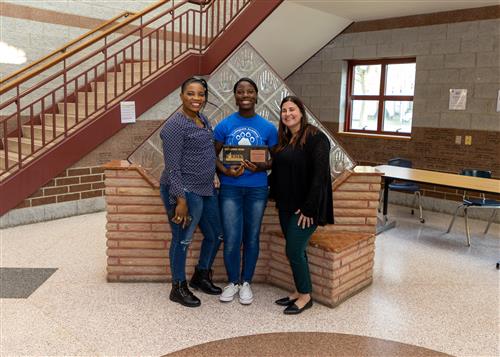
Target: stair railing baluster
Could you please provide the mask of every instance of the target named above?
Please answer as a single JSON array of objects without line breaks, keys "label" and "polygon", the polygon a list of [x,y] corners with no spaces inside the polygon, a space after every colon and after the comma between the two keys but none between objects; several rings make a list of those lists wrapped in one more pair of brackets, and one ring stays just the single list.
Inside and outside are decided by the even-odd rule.
[{"label": "stair railing baluster", "polygon": [[[126,74],[127,72],[126,67],[127,69],[126,62],[126,55],[125,48],[122,52],[122,69],[123,75],[122,90],[121,94],[123,94],[125,92],[126,88]],[[132,69],[131,73],[132,79],[133,82],[133,67]]]},{"label": "stair railing baluster", "polygon": [[[104,97],[105,99],[104,103],[104,107],[107,111],[107,104],[106,100],[108,97],[108,69],[107,65],[108,65],[107,45],[107,36],[105,36],[104,39],[104,80],[105,84],[104,89]],[[98,107],[97,102],[97,95],[96,98],[96,108]]]},{"label": "stair railing baluster", "polygon": [[[85,100],[84,98],[85,104],[84,108],[85,114],[85,118],[88,118],[88,91],[89,87],[88,78],[88,69],[85,73],[84,77],[84,81],[85,95],[84,94]],[[97,92],[97,89],[96,90]]]},{"label": "stair railing baluster", "polygon": [[[113,57],[114,61],[114,70],[113,68],[114,74],[113,76],[114,80],[114,95],[109,99],[113,98],[113,99],[117,97],[117,88],[118,70],[118,66],[117,55],[116,53]],[[108,103],[108,99],[106,96],[105,98],[105,102],[106,104]],[[125,77],[124,80],[125,82]]]},{"label": "stair railing baluster", "polygon": [[159,54],[160,48],[159,50],[160,42],[160,28],[159,28],[155,31],[156,33],[156,60],[155,73],[158,68],[159,62]]},{"label": "stair railing baluster", "polygon": [[[94,98],[94,106],[93,104],[94,110],[93,114],[94,113],[97,111],[97,101],[98,85],[99,81],[98,83],[97,68],[98,64],[97,63],[94,67],[94,81],[95,85]],[[104,81],[104,92],[106,93],[107,82],[105,76]]]},{"label": "stair railing baluster", "polygon": [[67,137],[67,88],[67,80],[66,63],[66,59],[64,59],[63,62],[63,82],[64,86],[63,90],[64,104],[63,103],[64,111],[64,136]]},{"label": "stair railing baluster", "polygon": [[41,104],[40,121],[42,133],[42,146],[45,146],[45,125],[44,114],[43,114],[45,111],[45,97],[42,97]]},{"label": "stair railing baluster", "polygon": [[35,152],[34,141],[34,125],[33,121],[34,119],[33,117],[34,113],[33,108],[33,104],[31,104],[30,107],[30,122],[29,120],[30,125],[31,145],[31,153],[33,153]]},{"label": "stair railing baluster", "polygon": [[21,122],[20,101],[20,95],[19,90],[20,92],[20,87],[18,84],[16,87],[16,97],[17,117],[17,122],[18,150],[18,165],[20,170],[22,168],[22,164],[21,143]]},{"label": "stair railing baluster", "polygon": [[147,77],[149,77],[151,74],[151,68],[152,64],[151,60],[152,56],[152,34],[154,33],[149,33],[148,36],[148,73]]},{"label": "stair railing baluster", "polygon": [[9,163],[8,159],[9,155],[8,149],[7,132],[7,120],[6,120],[4,121],[3,122],[3,147],[5,158],[4,156],[5,166],[5,170],[6,172],[9,168]]},{"label": "stair railing baluster", "polygon": [[143,61],[143,43],[144,35],[143,22],[143,18],[141,15],[140,22],[140,57],[139,55],[140,63],[140,83],[142,86],[143,82],[143,65],[142,67]]},{"label": "stair railing baluster", "polygon": [[[75,126],[79,121],[79,105],[78,94],[77,94],[75,100],[75,113],[76,121]],[[78,87],[77,76],[75,79],[74,87],[74,91],[77,93],[78,93]],[[68,126],[69,128],[69,125]]]},{"label": "stair railing baluster", "polygon": [[199,35],[198,33],[199,39],[199,51],[200,55],[202,52],[203,42],[202,44],[203,36],[202,32],[203,24],[203,18],[202,14],[203,8],[201,2],[200,3],[198,12],[199,28]]},{"label": "stair railing baluster", "polygon": [[[134,52],[134,44],[132,44],[131,49],[131,64],[132,72],[134,72],[134,65],[135,61]],[[132,75],[132,88],[135,84],[135,75]]]},{"label": "stair railing baluster", "polygon": [[171,13],[171,55],[171,62],[172,66],[174,64],[175,52],[175,48],[174,44],[175,40],[175,27],[174,10],[172,10]]},{"label": "stair railing baluster", "polygon": [[53,127],[52,140],[56,139],[55,138],[56,117],[56,107],[55,94],[55,90],[53,90],[52,93],[52,107],[51,105],[52,111],[52,121]]},{"label": "stair railing baluster", "polygon": [[167,51],[166,46],[167,48],[167,27],[166,23],[163,27],[163,53],[164,57],[163,62],[163,66],[166,66],[167,56]]}]

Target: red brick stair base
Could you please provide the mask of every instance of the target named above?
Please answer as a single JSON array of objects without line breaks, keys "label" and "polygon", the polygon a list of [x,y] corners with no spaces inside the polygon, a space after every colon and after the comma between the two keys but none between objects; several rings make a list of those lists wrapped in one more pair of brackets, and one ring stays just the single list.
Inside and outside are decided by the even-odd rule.
[{"label": "red brick stair base", "polygon": [[[308,253],[313,283],[313,296],[318,301],[333,307],[359,291],[371,283],[374,252],[374,236],[376,225],[376,212],[380,187],[380,174],[370,167],[359,167],[354,170],[345,173],[335,181],[333,188],[336,225],[321,227],[312,238]],[[105,194],[107,205],[107,280],[111,282],[144,281],[171,281],[169,265],[168,252],[171,236],[164,209],[159,193],[159,183],[141,167],[125,161],[113,161],[105,165]],[[269,202],[264,215],[260,239],[260,252],[254,279],[255,283],[268,283],[289,289],[293,287],[291,273],[284,251],[284,240],[280,232],[278,216],[273,202]],[[191,275],[197,262],[201,244],[201,233],[197,230],[189,251],[186,267],[187,275]],[[225,281],[226,277],[221,249],[213,265],[215,281]]]}]

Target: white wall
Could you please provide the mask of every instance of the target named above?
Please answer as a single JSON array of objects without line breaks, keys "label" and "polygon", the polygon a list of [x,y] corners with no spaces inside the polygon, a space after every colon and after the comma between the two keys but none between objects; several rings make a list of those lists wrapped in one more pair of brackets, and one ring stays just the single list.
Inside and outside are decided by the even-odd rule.
[{"label": "white wall", "polygon": [[249,36],[248,41],[266,60],[278,73],[282,78],[286,78],[290,74],[352,22],[348,19],[290,2],[285,1]]}]

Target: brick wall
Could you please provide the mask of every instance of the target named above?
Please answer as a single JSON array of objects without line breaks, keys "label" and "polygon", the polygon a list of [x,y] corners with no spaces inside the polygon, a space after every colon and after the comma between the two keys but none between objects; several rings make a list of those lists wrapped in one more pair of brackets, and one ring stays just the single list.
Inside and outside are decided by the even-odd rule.
[{"label": "brick wall", "polygon": [[[171,281],[169,267],[168,252],[170,241],[170,229],[159,193],[159,183],[139,166],[123,161],[115,161],[105,165],[105,194],[107,205],[107,279],[111,282],[138,281]],[[315,299],[333,307],[371,283],[374,251],[374,236],[376,225],[376,204],[380,187],[380,174],[369,168],[357,168],[352,172],[347,172],[334,182],[335,213],[337,224],[319,228],[315,234],[308,251],[315,288],[314,293]],[[253,282],[269,282],[286,288],[291,287],[292,279],[284,253],[284,241],[280,231],[278,215],[273,202],[269,202],[264,215],[260,238],[260,253]],[[188,253],[186,272],[189,278],[196,264],[201,244],[202,234],[197,230]],[[221,248],[213,265],[215,281],[226,281],[226,277]]]},{"label": "brick wall", "polygon": [[[375,236],[369,233],[351,232],[337,232],[332,240],[332,235],[325,232],[316,232],[311,239],[311,243],[307,250],[309,266],[313,288],[313,296],[315,300],[331,307],[336,306],[372,283],[375,245]],[[288,290],[294,290],[291,278],[291,270],[285,254],[285,242],[281,234],[277,233],[271,236],[270,246],[271,250],[270,268],[268,282]]]},{"label": "brick wall", "polygon": [[42,205],[72,201],[89,198],[100,197],[104,195],[104,169],[98,165],[91,167],[83,167],[66,169],[57,176],[20,204],[16,208],[36,207]]}]

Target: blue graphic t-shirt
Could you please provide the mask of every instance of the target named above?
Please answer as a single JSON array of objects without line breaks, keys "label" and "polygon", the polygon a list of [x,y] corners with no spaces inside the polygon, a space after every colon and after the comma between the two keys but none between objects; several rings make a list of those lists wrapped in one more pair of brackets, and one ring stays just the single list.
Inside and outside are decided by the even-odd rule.
[{"label": "blue graphic t-shirt", "polygon": [[[228,145],[255,146],[265,146],[271,148],[278,144],[278,140],[277,129],[272,123],[257,114],[249,118],[243,117],[237,112],[228,116],[217,125],[214,130],[214,137],[215,141]],[[221,174],[220,177],[221,184],[244,187],[258,187],[267,186],[267,175],[266,171],[258,172],[254,173],[246,169],[240,177],[231,177]]]}]

